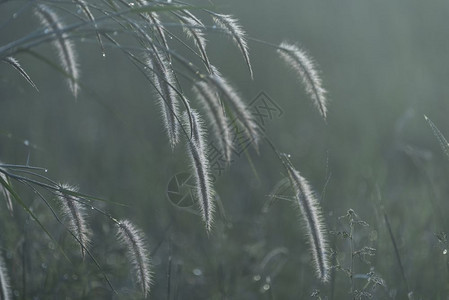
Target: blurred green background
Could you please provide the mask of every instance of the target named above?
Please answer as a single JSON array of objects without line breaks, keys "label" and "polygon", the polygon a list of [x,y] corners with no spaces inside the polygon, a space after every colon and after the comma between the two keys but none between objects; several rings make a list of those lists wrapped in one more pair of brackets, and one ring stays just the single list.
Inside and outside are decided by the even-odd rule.
[{"label": "blurred green background", "polygon": [[[351,207],[370,227],[356,227],[356,248],[373,247],[378,250],[368,264],[355,260],[356,288],[361,289],[367,281],[361,275],[373,271],[385,280],[385,285],[373,292],[375,299],[405,299],[410,291],[416,299],[446,299],[449,295],[449,276],[445,244],[439,242],[435,234],[448,230],[449,163],[424,118],[424,113],[449,137],[449,88],[449,3],[445,1],[229,1],[215,1],[215,11],[232,14],[239,19],[248,36],[277,44],[285,40],[296,43],[306,50],[316,61],[330,100],[327,125],[310,101],[295,73],[282,62],[274,49],[250,40],[250,52],[255,75],[252,81],[239,51],[226,36],[212,30],[207,33],[210,59],[250,103],[263,90],[284,112],[268,121],[265,128],[279,151],[291,154],[292,163],[310,182],[321,199],[326,224],[331,231],[349,230],[347,224],[339,218]],[[322,298],[349,299],[350,281],[343,272],[337,272],[330,283],[323,285],[315,279],[305,238],[293,203],[281,200],[270,203],[268,195],[285,173],[271,149],[262,142],[259,153],[250,148],[247,155],[235,156],[229,168],[214,183],[224,209],[216,212],[215,228],[208,237],[200,217],[170,203],[167,194],[169,182],[176,174],[190,171],[184,144],[180,144],[172,153],[164,131],[154,91],[142,75],[119,50],[108,48],[104,59],[93,37],[75,42],[81,73],[82,90],[77,100],[73,98],[62,75],[43,62],[25,53],[16,56],[39,88],[38,93],[6,63],[0,66],[0,161],[25,165],[28,155],[30,164],[47,168],[52,179],[77,185],[82,192],[128,205],[123,207],[108,203],[97,204],[118,218],[129,218],[146,233],[152,254],[154,277],[151,299],[190,299],[305,299],[318,289]],[[42,233],[16,205],[16,215],[11,217],[2,206],[0,245],[10,270],[16,297],[43,299],[60,296],[78,298],[110,297],[107,291],[98,292],[81,278],[86,276],[108,289],[91,260],[85,259],[84,266],[56,266],[48,252],[55,251],[43,245]],[[129,266],[118,256],[109,219],[93,212],[90,217],[95,234],[91,247],[120,293],[119,298],[133,297]],[[38,22],[29,10],[0,29],[0,44],[11,42],[38,27]],[[48,210],[25,187],[15,182],[16,187],[49,228],[64,237]],[[330,244],[344,268],[350,265],[348,242],[330,233]],[[408,284],[404,282],[384,218],[384,211],[389,218]],[[5,20],[24,3],[13,1],[0,5],[0,20]],[[57,270],[45,287],[33,277],[50,271],[52,265]],[[33,49],[56,62],[56,54],[50,44]],[[62,244],[76,260],[79,250],[66,234]],[[26,239],[40,251],[24,255],[22,245]],[[171,39],[171,48],[188,57],[182,45]],[[204,13],[197,12],[206,24],[213,24]],[[169,255],[171,259],[170,284],[168,288]],[[26,282],[22,280],[23,270],[28,270]],[[191,99],[190,86],[183,88]],[[20,264],[27,257],[27,268]],[[194,108],[199,103],[191,98]],[[70,15],[64,21],[74,21]]]}]

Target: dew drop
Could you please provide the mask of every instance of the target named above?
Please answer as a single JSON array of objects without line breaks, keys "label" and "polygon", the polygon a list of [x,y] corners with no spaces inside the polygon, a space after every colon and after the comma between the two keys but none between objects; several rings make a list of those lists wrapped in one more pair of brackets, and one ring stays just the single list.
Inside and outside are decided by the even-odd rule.
[{"label": "dew drop", "polygon": [[133,3],[128,4],[132,7],[136,4]]},{"label": "dew drop", "polygon": [[257,275],[253,276],[253,278],[254,281],[258,281],[262,278],[261,277],[260,275]]},{"label": "dew drop", "polygon": [[18,17],[18,14],[16,13],[15,12],[12,16],[14,19]]},{"label": "dew drop", "polygon": [[270,289],[270,285],[269,284],[265,284],[264,286],[263,284],[263,290],[266,291],[269,289]]},{"label": "dew drop", "polygon": [[193,273],[193,274],[197,276],[201,276],[202,275],[202,271],[200,269],[196,268],[192,271]]},{"label": "dew drop", "polygon": [[92,205],[91,210],[94,210],[94,207]]},{"label": "dew drop", "polygon": [[45,169],[44,172],[47,173],[48,171],[48,169]]},{"label": "dew drop", "polygon": [[106,57],[106,54],[104,53],[102,53],[102,57]]},{"label": "dew drop", "polygon": [[25,146],[29,146],[30,144],[28,140],[24,140],[24,142],[23,142]]},{"label": "dew drop", "polygon": [[443,252],[444,255],[446,255],[448,251],[446,250],[448,249],[444,249]]}]

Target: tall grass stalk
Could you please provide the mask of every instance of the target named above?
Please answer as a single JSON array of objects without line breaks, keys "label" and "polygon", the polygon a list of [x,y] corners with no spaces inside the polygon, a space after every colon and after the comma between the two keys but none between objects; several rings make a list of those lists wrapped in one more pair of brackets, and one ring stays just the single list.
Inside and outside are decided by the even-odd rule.
[{"label": "tall grass stalk", "polygon": [[128,257],[134,268],[135,274],[138,282],[141,286],[143,295],[146,298],[150,291],[151,280],[151,274],[149,252],[146,247],[143,233],[128,220],[122,220],[117,223],[117,235],[119,240],[127,249]]},{"label": "tall grass stalk", "polygon": [[[187,140],[187,147],[195,180],[195,197],[198,202],[203,220],[205,224],[206,230],[209,234],[212,228],[214,207],[213,196],[214,198],[214,193],[210,176],[210,168],[205,147],[207,144],[205,140],[205,134],[203,130],[203,125],[200,116],[196,111],[192,110],[191,114],[192,124],[192,138]],[[185,113],[183,118],[187,124],[189,116]]]},{"label": "tall grass stalk", "polygon": [[329,278],[329,262],[328,251],[327,230],[324,223],[319,203],[307,180],[295,169],[289,160],[285,158],[285,165],[287,169],[291,184],[295,192],[295,196],[306,228],[306,233],[309,239],[309,243],[317,276],[322,282],[327,282]]},{"label": "tall grass stalk", "polygon": [[307,92],[316,106],[319,110],[323,118],[326,119],[327,115],[327,104],[326,91],[323,87],[322,81],[315,64],[308,54],[297,46],[288,42],[284,42],[279,45],[278,52],[281,58],[295,71],[296,71],[300,79],[303,83]]}]

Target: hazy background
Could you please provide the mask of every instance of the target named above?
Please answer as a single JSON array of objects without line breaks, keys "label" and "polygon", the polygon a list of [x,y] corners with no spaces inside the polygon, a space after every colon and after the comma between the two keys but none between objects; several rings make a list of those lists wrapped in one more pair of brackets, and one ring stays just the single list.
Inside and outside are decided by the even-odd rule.
[{"label": "hazy background", "polygon": [[[282,62],[274,49],[249,40],[251,59],[255,75],[252,81],[240,52],[227,37],[212,31],[208,33],[210,58],[249,103],[263,90],[282,110],[282,115],[268,121],[265,128],[279,151],[291,154],[293,163],[310,182],[322,200],[325,221],[331,231],[349,230],[339,218],[351,207],[370,227],[356,227],[356,248],[368,246],[378,249],[369,266],[356,259],[355,274],[365,274],[372,270],[385,279],[386,287],[375,292],[377,299],[405,299],[407,291],[384,220],[384,210],[389,217],[409,286],[416,299],[446,299],[449,294],[447,259],[435,234],[447,230],[449,164],[424,117],[424,113],[449,137],[449,88],[449,3],[445,1],[214,1],[217,12],[234,14],[249,36],[276,44],[286,40],[300,45],[315,59],[328,92],[329,108],[327,125],[310,101],[295,73]],[[154,300],[167,298],[167,275],[169,250],[172,256],[170,294],[180,299],[305,299],[317,288],[323,297],[347,298],[350,285],[343,272],[338,272],[335,282],[322,286],[315,278],[298,213],[288,201],[279,200],[263,211],[272,188],[285,174],[273,152],[262,142],[259,155],[251,148],[246,156],[235,156],[229,169],[217,178],[215,185],[226,215],[217,212],[214,230],[208,238],[200,217],[171,204],[167,196],[168,184],[175,174],[190,171],[184,145],[180,144],[173,153],[170,149],[152,87],[120,51],[108,48],[104,59],[94,38],[75,42],[80,64],[82,89],[76,101],[60,73],[28,54],[16,56],[41,91],[37,92],[4,62],[0,68],[0,161],[25,165],[29,153],[30,164],[47,168],[52,179],[77,185],[82,192],[126,204],[126,208],[107,203],[97,204],[118,218],[129,218],[146,232],[152,252],[155,277],[151,295]],[[25,233],[26,216],[17,205],[15,219],[9,217],[3,204],[0,241],[2,251],[8,254],[7,264],[15,269],[12,285],[22,295],[40,295],[43,287],[29,279],[29,291],[23,292],[19,266],[14,267],[15,251]],[[115,264],[107,258],[109,248],[115,248],[111,221],[93,212],[91,219],[96,235],[91,246],[103,265]],[[29,10],[0,30],[0,45],[22,36],[40,25]],[[32,207],[39,211],[45,225],[55,231],[55,222],[43,205],[16,182],[16,187]],[[340,263],[345,267],[349,265],[348,242],[330,234],[331,245],[339,254]],[[121,277],[111,270],[111,278],[117,289],[132,288],[128,266],[124,263]],[[8,3],[0,5],[0,20],[4,20],[23,3]],[[56,62],[56,54],[49,44],[33,49]],[[278,251],[263,271],[259,266],[272,250]],[[52,259],[43,256],[40,261],[30,258],[30,268]],[[173,49],[188,56],[177,42],[170,41]],[[66,241],[66,248],[74,248],[73,256],[79,256],[77,246]],[[362,288],[367,280],[356,277],[356,287]],[[66,270],[53,276],[73,275],[68,265]],[[39,227],[30,239],[40,242]],[[210,18],[198,12],[206,24],[212,25]],[[265,290],[266,276],[270,276],[270,289]],[[91,261],[87,260],[88,269],[96,270]],[[74,273],[81,278],[89,271]],[[49,284],[48,295],[56,291]],[[186,84],[184,90],[190,95],[190,87]],[[94,297],[92,293],[84,291],[86,297]],[[35,267],[35,272],[45,272],[41,268]]]}]

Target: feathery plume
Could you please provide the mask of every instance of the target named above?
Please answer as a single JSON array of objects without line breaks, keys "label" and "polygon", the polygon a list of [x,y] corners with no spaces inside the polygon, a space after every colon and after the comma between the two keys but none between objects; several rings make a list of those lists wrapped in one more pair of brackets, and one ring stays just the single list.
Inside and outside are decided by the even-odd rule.
[{"label": "feathery plume", "polygon": [[284,164],[287,169],[290,181],[294,189],[304,222],[306,228],[310,246],[317,275],[320,280],[324,282],[328,280],[329,273],[328,248],[325,225],[322,219],[321,209],[318,201],[306,179],[294,168],[290,161],[286,157]]},{"label": "feathery plume", "polygon": [[[209,162],[206,156],[206,151],[205,147],[206,145],[205,136],[203,130],[203,125],[199,115],[195,110],[191,110],[192,130],[192,138],[187,141],[187,146],[195,178],[196,188],[195,197],[199,204],[203,220],[205,224],[207,232],[210,232],[213,220],[214,204],[212,200],[213,196],[213,190],[212,183],[210,179]],[[184,119],[185,123],[189,122],[189,117],[187,111],[184,114]]]},{"label": "feathery plume", "polygon": [[251,78],[253,78],[253,72],[249,57],[249,53],[244,31],[240,25],[237,19],[230,15],[220,14],[210,12],[212,13],[213,19],[217,26],[226,32],[232,37],[234,42],[238,45],[242,53],[249,70]]},{"label": "feathery plume", "polygon": [[314,62],[307,54],[306,52],[295,45],[284,42],[280,44],[278,51],[280,56],[291,68],[297,72],[304,85],[307,92],[318,109],[323,118],[326,119],[327,111],[327,105],[326,92],[322,85],[322,81],[320,77]]},{"label": "feathery plume", "polygon": [[0,286],[1,291],[1,295],[0,299],[4,300],[8,300],[11,299],[11,293],[9,281],[9,276],[8,276],[6,267],[2,256],[0,254],[0,282],[1,288]]},{"label": "feathery plume", "polygon": [[423,116],[431,128],[433,132],[433,133],[438,140],[443,151],[447,156],[449,159],[449,144],[445,137],[444,136],[432,121],[425,115]]},{"label": "feathery plume", "polygon": [[59,19],[59,18],[54,11],[44,4],[38,4],[35,12],[42,24],[46,29],[50,29],[55,38],[53,42],[54,47],[56,48],[63,68],[69,77],[68,82],[69,87],[75,98],[77,97],[79,87],[78,83],[79,77],[79,70],[76,57],[76,54],[73,43],[68,39],[68,35],[62,31],[63,27],[63,23]]},{"label": "feathery plume", "polygon": [[219,74],[214,68],[213,74],[208,77],[208,83],[214,85],[218,91],[222,93],[227,101],[231,104],[231,108],[236,115],[238,120],[244,128],[245,134],[253,141],[255,146],[257,147],[259,136],[258,130],[259,130],[258,126],[253,117],[251,113],[246,105],[232,86],[228,83],[226,79]]},{"label": "feathery plume", "polygon": [[[78,200],[75,196],[69,194],[62,191],[58,192],[58,197],[60,204],[62,213],[67,219],[69,223],[69,229],[73,234],[76,238],[81,247],[81,252],[84,259],[86,253],[86,249],[90,241],[90,231],[87,225],[84,208],[82,204]],[[72,186],[65,184],[61,184],[62,190],[66,190],[71,192],[75,192],[78,190]]]},{"label": "feathery plume", "polygon": [[13,57],[7,57],[1,60],[9,64],[14,68],[27,80],[30,85],[38,91],[38,89],[30,77],[22,67],[18,61],[18,60]]},{"label": "feathery plume", "polygon": [[187,36],[193,40],[196,46],[199,50],[204,63],[210,74],[211,66],[206,50],[206,40],[204,36],[204,25],[201,21],[196,18],[192,18],[190,15],[186,16],[177,15],[178,17],[185,26],[183,26],[183,30]]},{"label": "feathery plume", "polygon": [[179,138],[179,126],[177,118],[179,111],[178,102],[174,86],[176,85],[172,71],[167,60],[154,49],[151,53],[148,62],[149,67],[153,70],[154,78],[154,84],[158,91],[158,97],[163,116],[166,131],[168,135],[171,148],[173,149],[178,142]]},{"label": "feathery plume", "polygon": [[201,20],[198,18],[192,13],[188,10],[185,9],[181,11],[183,14],[189,18],[194,19],[192,20],[198,24],[202,24]]},{"label": "feathery plume", "polygon": [[[1,186],[0,189],[2,192],[4,196],[8,210],[9,210],[11,216],[13,216],[13,210],[12,197],[10,193],[5,187]],[[9,180],[5,174],[4,173],[0,173],[0,176],[3,180],[9,184],[10,184]],[[1,161],[0,163],[1,165]]]},{"label": "feathery plume", "polygon": [[145,242],[144,234],[128,220],[122,220],[117,223],[117,236],[119,241],[127,248],[128,252],[128,256],[135,270],[138,283],[140,284],[145,298],[146,298],[150,290],[151,281],[150,260],[149,256],[149,252],[146,247]]},{"label": "feathery plume", "polygon": [[197,82],[193,87],[193,91],[196,95],[197,98],[201,103],[204,108],[209,121],[213,128],[214,134],[218,141],[219,147],[223,152],[225,158],[227,162],[230,162],[231,156],[232,145],[232,141],[230,129],[227,123],[227,119],[222,108],[220,104],[220,99],[219,99],[215,89],[211,89],[207,83],[203,82]]}]

